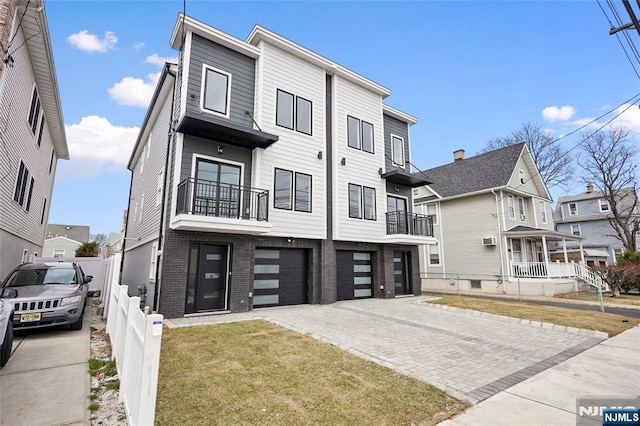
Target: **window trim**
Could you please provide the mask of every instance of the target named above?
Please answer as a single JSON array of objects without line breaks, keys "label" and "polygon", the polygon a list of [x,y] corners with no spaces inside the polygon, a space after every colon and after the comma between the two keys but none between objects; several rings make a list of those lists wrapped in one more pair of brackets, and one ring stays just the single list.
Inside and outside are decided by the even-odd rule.
[{"label": "window trim", "polygon": [[[439,243],[434,243],[436,244],[428,244],[426,245],[427,251],[427,260],[428,266],[441,266],[442,264],[441,259],[441,255],[439,247]],[[438,263],[435,263],[431,261],[432,248],[435,248],[436,252],[433,254],[437,254],[438,258]]]},{"label": "window trim", "polygon": [[32,174],[29,184],[29,187],[24,207],[25,211],[28,212],[30,211],[31,204],[33,193],[33,192],[35,185],[35,180]]},{"label": "window trim", "polygon": [[[364,220],[377,221],[377,199],[376,192],[375,188],[371,187],[363,186],[362,189],[362,211]],[[373,193],[373,217],[367,217],[367,210],[365,200],[366,195],[365,194],[366,190],[371,190]]]},{"label": "window trim", "polygon": [[[580,224],[571,224],[570,226],[571,234],[574,235],[578,236],[582,236]],[[574,231],[574,226],[578,228],[577,229],[578,233],[576,234]]]},{"label": "window trim", "polygon": [[[362,146],[361,141],[362,141],[361,132],[361,124],[360,120],[353,116],[347,115],[346,125],[347,137],[347,147],[358,150],[361,150]],[[357,146],[351,146],[350,129],[350,120],[354,120],[357,125],[357,130],[358,132],[357,139],[355,142]]]},{"label": "window trim", "polygon": [[12,199],[22,207],[26,206],[25,205],[29,184],[32,182],[29,180],[30,176],[33,180],[33,176],[31,176],[27,167],[23,160],[20,160],[20,164],[18,168],[18,171],[14,185],[14,190]]},{"label": "window trim", "polygon": [[151,251],[150,267],[149,274],[149,281],[151,282],[155,282],[156,280],[157,265],[158,249],[158,243],[157,241],[153,243],[152,242]]},{"label": "window trim", "polygon": [[40,126],[38,131],[38,135],[36,139],[36,144],[39,149],[41,146],[43,134],[43,131],[45,123],[45,118],[44,113],[43,113],[40,120]]},{"label": "window trim", "polygon": [[48,201],[46,197],[43,197],[43,204],[41,214],[40,223],[41,225],[44,224],[44,220],[47,207],[47,201]]},{"label": "window trim", "polygon": [[[349,218],[356,219],[362,219],[363,215],[362,196],[363,193],[361,185],[350,183],[348,183],[348,210]],[[359,204],[358,207],[358,211],[357,215],[353,215],[351,210],[352,198],[352,187],[358,188],[358,194],[357,199]]]},{"label": "window trim", "polygon": [[[371,154],[375,154],[375,126],[374,124],[351,115],[347,114],[346,126],[347,136],[347,147]],[[349,125],[350,119],[355,120],[357,123],[358,134],[357,137],[357,146],[352,146],[350,142],[350,131]],[[371,151],[365,149],[365,145],[364,130],[365,125],[371,125],[371,133],[372,137],[371,142]]]},{"label": "window trim", "polygon": [[[276,88],[275,104],[275,125],[299,133],[310,136],[313,136],[313,103],[311,100],[279,88]],[[291,115],[291,127],[289,127],[279,123],[279,115],[278,110],[279,100],[279,92],[292,96]],[[308,102],[310,107],[309,114],[309,132],[298,129],[298,102],[300,100]]]},{"label": "window trim", "polygon": [[[275,167],[274,170],[274,186],[273,207],[276,209],[308,213],[313,213],[313,175]],[[289,207],[280,207],[276,206],[276,177],[278,171],[280,171],[288,173],[290,177],[289,194],[289,198],[290,202]],[[297,205],[297,178],[299,175],[309,177],[309,210],[300,209]]]},{"label": "window trim", "polygon": [[543,224],[547,224],[548,222],[546,207],[546,203],[544,201],[540,201],[541,213],[541,220]]},{"label": "window trim", "polygon": [[523,197],[517,197],[518,207],[518,212],[520,215],[520,220],[522,221],[526,221],[526,205]]},{"label": "window trim", "polygon": [[526,180],[525,179],[524,171],[523,170],[519,170],[518,172],[519,174],[519,178],[520,184],[525,184]]},{"label": "window trim", "polygon": [[[292,171],[276,167],[274,169],[274,183],[273,206],[274,209],[285,210],[292,210],[294,205],[293,195],[294,179],[294,172]],[[290,176],[289,193],[289,207],[280,207],[276,205],[277,195],[276,184],[278,171],[286,172]]]},{"label": "window trim", "polygon": [[[229,118],[230,116],[231,91],[232,83],[232,74],[207,64],[203,63],[202,68],[200,95],[200,107],[201,111],[214,115]],[[227,83],[225,99],[225,111],[223,112],[218,111],[205,107],[205,98],[206,90],[207,72],[209,70],[227,77]]]},{"label": "window trim", "polygon": [[[293,181],[293,201],[294,211],[308,213],[312,213],[312,197],[313,179],[313,175],[299,172],[294,172]],[[297,179],[298,175],[305,176],[309,177],[309,210],[299,209],[297,203],[298,198],[297,197]]]},{"label": "window trim", "polygon": [[[377,199],[376,188],[366,186],[352,183],[348,183],[348,210],[349,218],[354,219],[366,220],[371,221],[377,221]],[[372,190],[373,192],[373,217],[367,217],[365,199],[365,189]],[[358,187],[358,202],[359,204],[358,215],[352,215],[351,208],[352,197],[351,196],[351,187]]]},{"label": "window trim", "polygon": [[[602,213],[610,213],[611,211],[611,207],[609,201],[605,199],[598,199],[599,207],[599,211]],[[603,201],[607,208],[603,210]]]},{"label": "window trim", "polygon": [[27,121],[31,130],[31,134],[35,135],[42,106],[37,87],[35,83],[33,85],[32,96],[29,109],[27,113]]},{"label": "window trim", "polygon": [[511,220],[516,220],[515,207],[515,199],[513,195],[511,194],[507,194],[507,208],[508,218]]},{"label": "window trim", "polygon": [[[403,169],[405,168],[406,155],[405,150],[404,138],[399,136],[392,133],[390,134],[391,148],[391,156],[393,165],[394,165]],[[402,148],[402,162],[400,163],[397,162],[395,156],[394,142],[394,138],[399,140],[403,143],[401,144]]]},{"label": "window trim", "polygon": [[51,174],[53,169],[53,164],[54,162],[55,150],[53,146],[51,149],[50,161],[49,166],[48,173]]},{"label": "window trim", "polygon": [[[437,226],[438,222],[438,204],[436,203],[426,203],[424,209],[424,214],[429,217],[429,216],[432,217],[432,224]],[[435,211],[432,215],[429,212],[429,207],[432,205]]]},{"label": "window trim", "polygon": [[[577,216],[578,214],[578,206],[577,202],[572,202],[568,203],[568,212],[569,216]],[[571,205],[574,205],[575,207],[575,212],[572,212]]]}]

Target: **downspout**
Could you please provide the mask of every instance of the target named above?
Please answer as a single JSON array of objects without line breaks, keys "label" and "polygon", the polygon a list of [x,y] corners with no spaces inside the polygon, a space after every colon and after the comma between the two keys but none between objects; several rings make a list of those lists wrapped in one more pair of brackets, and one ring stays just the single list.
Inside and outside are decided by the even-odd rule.
[{"label": "downspout", "polygon": [[155,281],[156,285],[155,287],[152,311],[157,313],[161,284],[161,275],[162,265],[161,261],[164,253],[164,244],[166,229],[166,220],[165,216],[167,209],[167,184],[169,173],[169,159],[171,151],[171,144],[173,133],[173,129],[175,94],[176,74],[170,71],[170,67],[168,63],[164,65],[167,69],[167,74],[173,77],[169,127],[167,138],[168,138],[167,148],[165,157],[164,176],[160,217],[160,226],[158,240],[158,246],[156,262]]},{"label": "downspout", "polygon": [[496,207],[496,224],[498,236],[498,245],[500,253],[500,279],[503,285],[503,292],[506,293],[506,284],[504,274],[504,266],[502,238],[501,234],[500,225],[500,211],[498,201],[498,196],[496,192],[492,188],[491,192],[494,196]]}]

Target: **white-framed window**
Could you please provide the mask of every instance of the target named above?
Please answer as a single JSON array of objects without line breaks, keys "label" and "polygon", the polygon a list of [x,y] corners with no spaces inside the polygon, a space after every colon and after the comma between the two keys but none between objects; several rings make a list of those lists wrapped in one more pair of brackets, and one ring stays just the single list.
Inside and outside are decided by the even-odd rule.
[{"label": "white-framed window", "polygon": [[435,226],[438,222],[437,211],[437,205],[435,204],[427,204],[426,207],[426,215],[432,218],[432,222]]},{"label": "white-framed window", "polygon": [[163,166],[159,172],[157,177],[156,196],[155,206],[159,208],[162,202],[162,198],[164,185],[164,174],[165,170]]},{"label": "white-framed window", "polygon": [[311,101],[280,89],[277,89],[276,98],[276,125],[308,135],[312,135],[312,103]]},{"label": "white-framed window", "polygon": [[571,232],[572,234],[577,236],[581,236],[581,231],[580,224],[571,224]]},{"label": "white-framed window", "polygon": [[540,206],[541,220],[543,224],[546,224],[547,222],[547,216],[546,205],[544,201],[540,201]]},{"label": "white-framed window", "polygon": [[599,206],[600,212],[607,213],[609,213],[611,210],[609,202],[605,199],[599,199]]},{"label": "white-framed window", "polygon": [[578,215],[578,210],[577,203],[573,202],[571,203],[569,203],[568,206],[569,215],[572,216]]},{"label": "white-framed window", "polygon": [[524,199],[521,197],[519,197],[517,198],[518,202],[518,209],[521,221],[525,221],[526,219],[526,211]]},{"label": "white-framed window", "polygon": [[525,182],[525,175],[523,170],[519,170],[519,180],[521,184],[524,184]]},{"label": "white-framed window", "polygon": [[38,123],[41,107],[41,103],[37,89],[34,83],[28,117],[28,123],[32,132],[35,136]]},{"label": "white-framed window", "polygon": [[427,255],[428,265],[431,266],[439,266],[440,264],[440,260],[439,243],[434,244],[426,245],[427,249]]},{"label": "white-framed window", "polygon": [[53,252],[53,257],[56,258],[64,258],[65,254],[65,250],[63,249],[54,249]]},{"label": "white-framed window", "polygon": [[392,162],[397,166],[402,168],[406,167],[405,166],[404,139],[398,136],[392,134],[391,137]]},{"label": "white-framed window", "polygon": [[373,124],[367,122],[351,116],[347,115],[347,141],[349,147],[373,154],[374,152],[374,128]]},{"label": "white-framed window", "polygon": [[312,201],[311,197],[312,191],[312,175],[276,168],[274,179],[274,208],[288,210],[292,210],[303,212],[312,212]]},{"label": "white-framed window", "polygon": [[149,280],[154,283],[156,278],[157,264],[158,248],[158,244],[159,243],[155,242],[152,244],[151,251],[151,255],[149,273]]},{"label": "white-framed window", "polygon": [[376,220],[376,197],[375,188],[368,187],[349,183],[348,186],[349,208],[349,218],[371,220]]},{"label": "white-framed window", "polygon": [[228,73],[219,69],[203,64],[201,90],[201,103],[200,107],[204,111],[229,118],[230,112],[230,95],[232,76]]},{"label": "white-framed window", "polygon": [[507,197],[508,215],[510,220],[515,220],[515,208],[514,199],[513,195],[508,194]]}]

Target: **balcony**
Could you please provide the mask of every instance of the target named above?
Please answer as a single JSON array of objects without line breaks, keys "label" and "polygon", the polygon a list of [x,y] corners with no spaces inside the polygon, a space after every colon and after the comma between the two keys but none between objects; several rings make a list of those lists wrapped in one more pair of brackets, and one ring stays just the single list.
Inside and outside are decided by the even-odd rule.
[{"label": "balcony", "polygon": [[269,191],[260,189],[216,182],[188,178],[179,183],[177,191],[176,214],[170,224],[172,229],[194,231],[245,234],[263,234],[270,231],[272,226],[268,221]]},{"label": "balcony", "polygon": [[399,212],[390,212],[386,213],[386,233],[385,242],[403,244],[423,244],[433,237],[433,221],[432,217],[418,214],[398,211]]}]

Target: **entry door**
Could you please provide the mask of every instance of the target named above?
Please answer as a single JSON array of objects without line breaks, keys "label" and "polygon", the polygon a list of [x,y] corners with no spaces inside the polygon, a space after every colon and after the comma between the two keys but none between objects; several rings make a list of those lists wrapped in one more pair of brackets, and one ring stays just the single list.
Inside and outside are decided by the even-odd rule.
[{"label": "entry door", "polygon": [[187,313],[220,310],[225,310],[227,306],[227,292],[228,246],[222,245],[200,244],[192,244],[190,250],[190,256],[188,272],[187,297],[185,311]]},{"label": "entry door", "polygon": [[394,251],[394,270],[395,292],[396,295],[403,295],[410,294],[411,291],[410,286],[410,264],[411,266],[410,257],[410,252],[406,251]]},{"label": "entry door", "polygon": [[193,212],[197,214],[220,217],[228,217],[235,218],[239,217],[240,209],[240,185],[241,167],[224,163],[198,158],[196,164],[195,176],[196,180]]},{"label": "entry door", "polygon": [[387,196],[387,212],[390,213],[388,222],[389,232],[393,234],[406,234],[407,233],[407,200],[399,197]]}]

